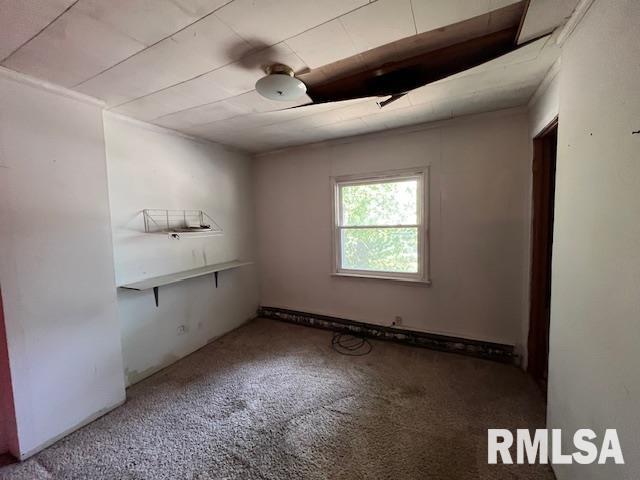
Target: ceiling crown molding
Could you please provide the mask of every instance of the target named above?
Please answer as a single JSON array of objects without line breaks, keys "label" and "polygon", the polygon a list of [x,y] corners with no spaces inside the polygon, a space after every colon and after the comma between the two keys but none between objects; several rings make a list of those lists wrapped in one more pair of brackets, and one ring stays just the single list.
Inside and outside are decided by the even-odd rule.
[{"label": "ceiling crown molding", "polygon": [[581,0],[574,10],[572,14],[561,30],[556,40],[557,46],[562,46],[570,36],[578,25],[580,23],[595,0]]},{"label": "ceiling crown molding", "polygon": [[89,104],[94,105],[101,108],[105,108],[105,102],[94,97],[89,96],[69,89],[19,72],[0,66],[0,78],[5,78],[9,80],[43,90],[59,95]]}]

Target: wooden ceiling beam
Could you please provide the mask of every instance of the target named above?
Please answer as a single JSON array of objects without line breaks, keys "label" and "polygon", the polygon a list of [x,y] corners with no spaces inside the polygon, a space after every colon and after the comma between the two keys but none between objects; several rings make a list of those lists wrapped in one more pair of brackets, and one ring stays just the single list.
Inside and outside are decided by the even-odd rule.
[{"label": "wooden ceiling beam", "polygon": [[510,5],[436,30],[425,32],[381,46],[298,75],[307,85],[309,95],[315,103],[323,103],[375,96],[400,95],[416,88],[479,65],[515,50],[517,34],[528,2],[524,0]]},{"label": "wooden ceiling beam", "polygon": [[326,82],[309,88],[308,94],[315,103],[322,103],[377,96],[398,95],[474,67],[513,51],[518,48],[514,43],[518,29],[517,25],[510,28],[415,56],[407,59],[395,62],[388,62],[378,67],[374,68],[335,80]]}]

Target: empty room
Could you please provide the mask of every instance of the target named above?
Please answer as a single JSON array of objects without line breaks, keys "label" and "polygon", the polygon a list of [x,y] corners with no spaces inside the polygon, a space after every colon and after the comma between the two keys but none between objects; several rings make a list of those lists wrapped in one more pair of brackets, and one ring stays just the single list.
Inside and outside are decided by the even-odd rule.
[{"label": "empty room", "polygon": [[629,480],[640,476],[640,0],[0,0],[0,480],[160,479]]}]

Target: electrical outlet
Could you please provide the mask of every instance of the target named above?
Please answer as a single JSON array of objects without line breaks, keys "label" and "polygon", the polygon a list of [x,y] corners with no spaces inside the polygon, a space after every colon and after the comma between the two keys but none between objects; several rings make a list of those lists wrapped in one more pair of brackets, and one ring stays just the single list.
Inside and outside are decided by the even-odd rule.
[{"label": "electrical outlet", "polygon": [[396,316],[394,321],[392,321],[392,326],[398,326],[402,324],[402,317],[400,316]]},{"label": "electrical outlet", "polygon": [[179,325],[177,329],[178,335],[182,335],[186,333],[188,331],[188,327],[185,325]]}]

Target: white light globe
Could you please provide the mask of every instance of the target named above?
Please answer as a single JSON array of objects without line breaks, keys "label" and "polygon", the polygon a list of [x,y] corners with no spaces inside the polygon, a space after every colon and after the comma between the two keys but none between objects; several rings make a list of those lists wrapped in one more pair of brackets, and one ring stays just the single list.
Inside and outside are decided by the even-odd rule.
[{"label": "white light globe", "polygon": [[271,73],[257,81],[255,87],[259,94],[269,99],[279,101],[289,101],[298,99],[304,96],[307,90],[306,85],[300,80],[293,76],[293,71],[288,71]]}]

